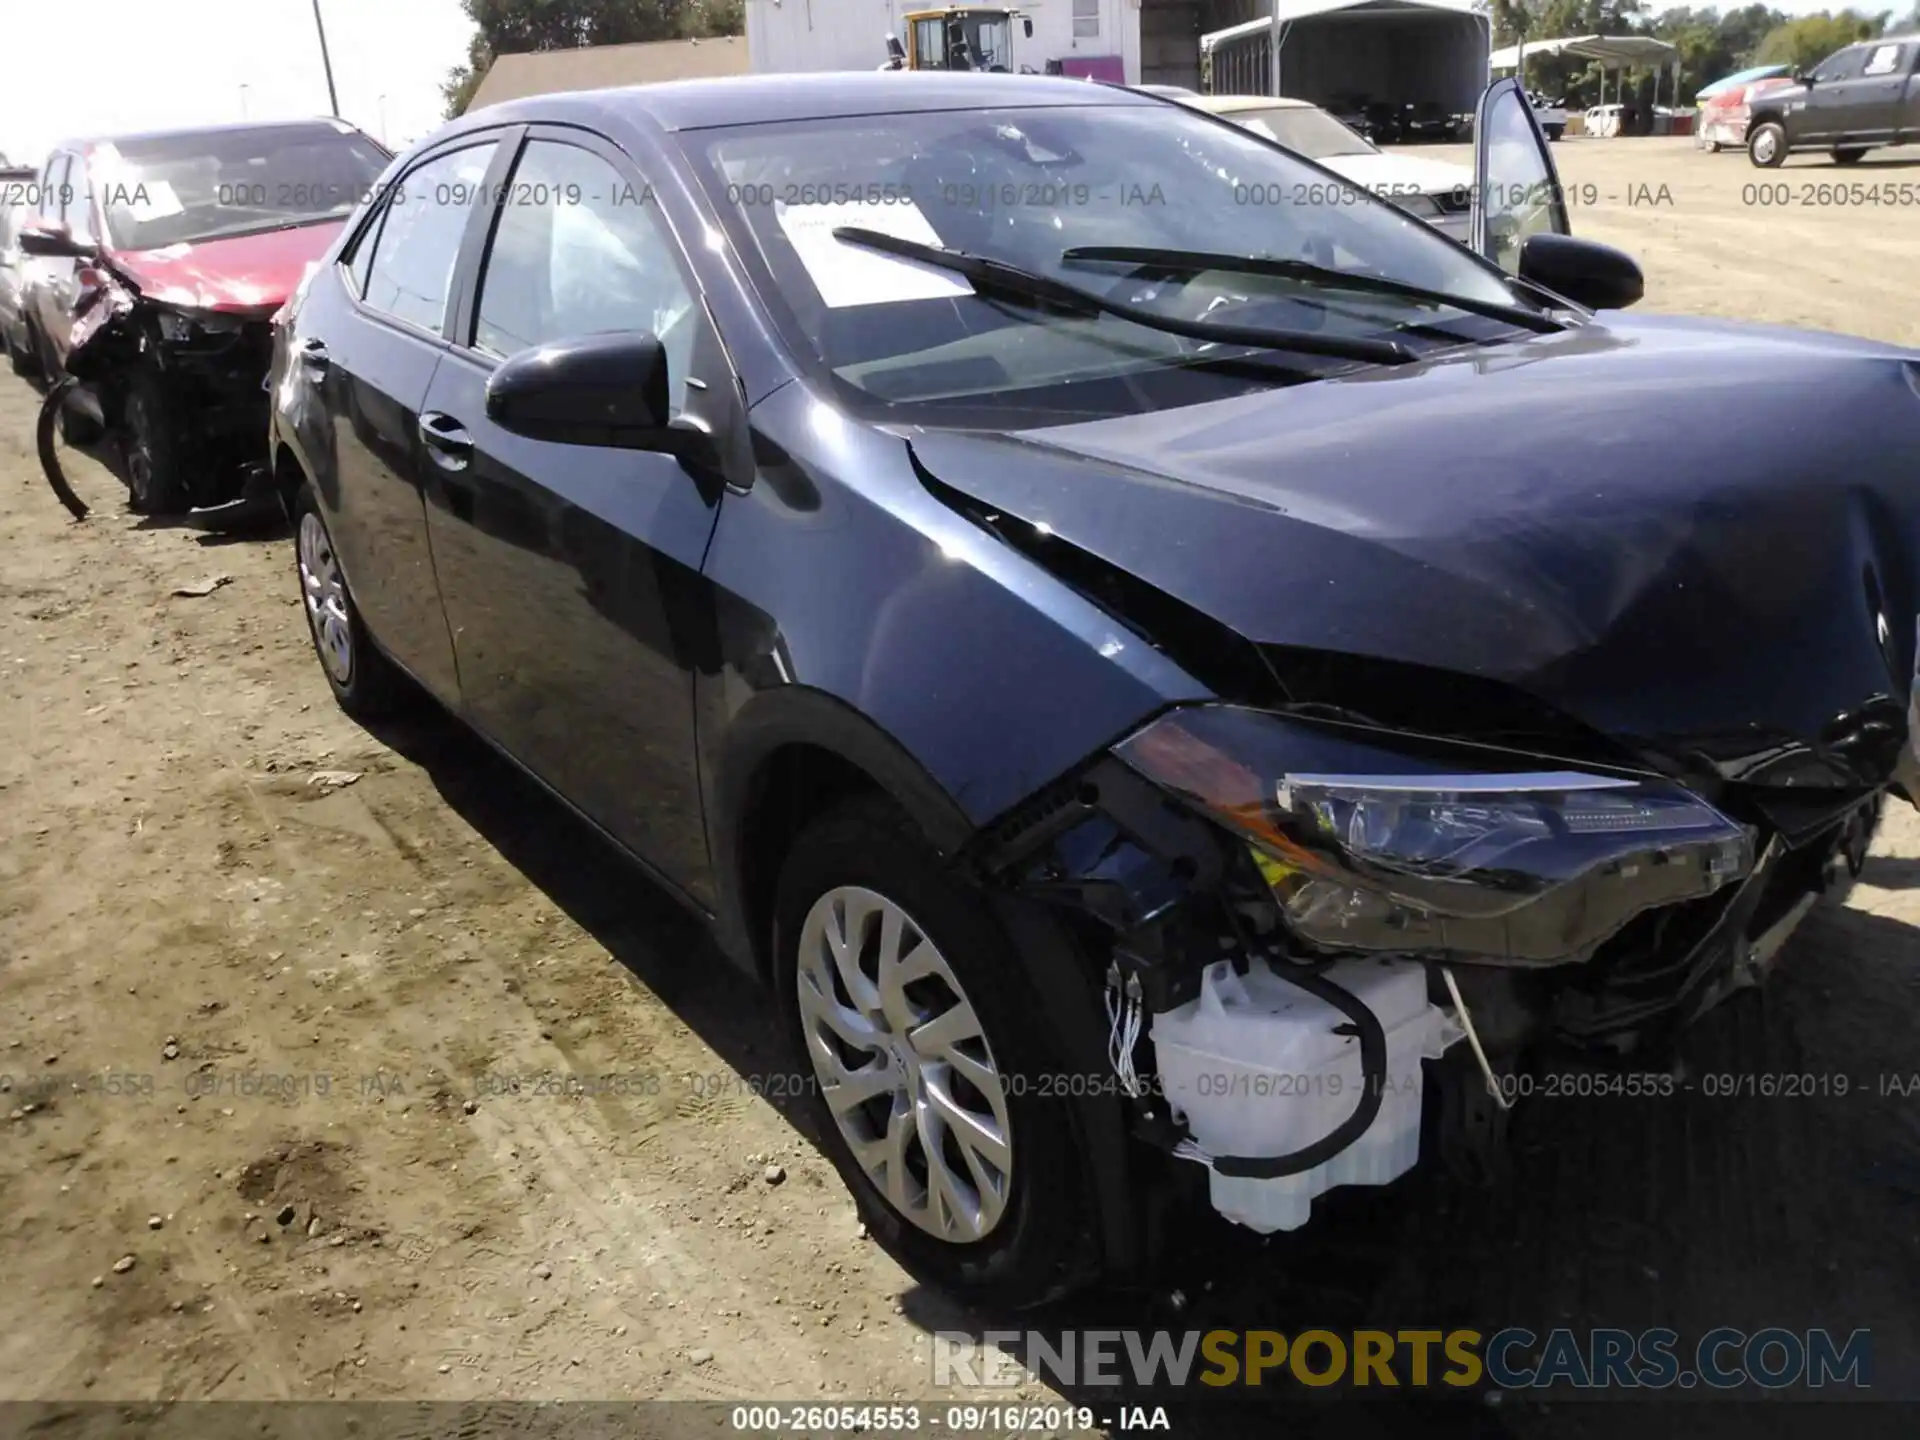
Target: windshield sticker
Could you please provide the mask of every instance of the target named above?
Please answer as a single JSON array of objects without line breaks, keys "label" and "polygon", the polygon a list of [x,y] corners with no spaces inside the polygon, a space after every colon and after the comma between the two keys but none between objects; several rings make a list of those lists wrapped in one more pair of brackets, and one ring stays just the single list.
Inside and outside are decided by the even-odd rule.
[{"label": "windshield sticker", "polygon": [[147,223],[180,215],[185,208],[170,183],[163,180],[149,180],[123,191],[121,196],[128,211],[137,223]]},{"label": "windshield sticker", "polygon": [[840,308],[928,299],[955,298],[974,294],[971,284],[954,274],[911,261],[841,242],[831,234],[836,227],[859,227],[931,246],[943,243],[921,210],[910,201],[891,203],[846,202],[794,205],[775,202],[779,223],[826,306]]}]

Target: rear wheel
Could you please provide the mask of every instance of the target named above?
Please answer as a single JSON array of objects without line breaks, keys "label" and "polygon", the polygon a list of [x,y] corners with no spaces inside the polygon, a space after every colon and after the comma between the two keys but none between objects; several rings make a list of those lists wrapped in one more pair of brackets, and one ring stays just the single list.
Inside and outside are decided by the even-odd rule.
[{"label": "rear wheel", "polygon": [[1766,122],[1753,128],[1748,137],[1747,147],[1751,164],[1761,168],[1777,168],[1784,162],[1788,149],[1783,127],[1776,122]]},{"label": "rear wheel", "polygon": [[328,530],[309,489],[303,483],[293,502],[297,572],[311,637],[329,686],[342,709],[356,718],[371,719],[400,709],[407,697],[405,677],[372,642],[352,598]]},{"label": "rear wheel", "polygon": [[1068,1096],[1092,1090],[1057,1083],[1071,1067],[1054,1018],[1038,1002],[1024,963],[980,896],[963,888],[912,824],[888,803],[864,798],[837,809],[808,828],[795,844],[780,880],[776,904],[775,951],[784,1010],[813,1083],[805,1088],[825,1143],[872,1232],[904,1265],[930,1282],[980,1303],[1019,1309],[1055,1298],[1093,1276],[1085,1243],[1092,1227],[1091,1173]]},{"label": "rear wheel", "polygon": [[1845,166],[1858,163],[1868,151],[1868,147],[1836,148],[1831,155],[1832,162],[1837,165]]}]

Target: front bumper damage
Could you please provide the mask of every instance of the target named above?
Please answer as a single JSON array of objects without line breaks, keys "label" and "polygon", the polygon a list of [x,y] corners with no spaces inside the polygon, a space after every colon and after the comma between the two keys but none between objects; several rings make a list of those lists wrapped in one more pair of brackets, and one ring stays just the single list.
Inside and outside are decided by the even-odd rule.
[{"label": "front bumper damage", "polygon": [[1842,896],[1860,871],[1880,816],[1882,792],[1832,796],[1825,819],[1791,833],[1754,823],[1751,870],[1709,895],[1649,907],[1588,952],[1560,963],[1495,963],[1466,955],[1320,954],[1291,934],[1269,878],[1244,842],[1109,753],[980,834],[964,859],[980,881],[1025,895],[1067,917],[1105,968],[1111,1060],[1135,1136],[1178,1160],[1204,1165],[1214,1209],[1263,1233],[1305,1224],[1313,1198],[1332,1186],[1388,1184],[1421,1159],[1422,1137],[1454,1171],[1480,1176],[1498,1167],[1514,1076],[1550,1061],[1559,1066],[1662,1068],[1683,1028],[1738,990],[1761,983],[1791,933],[1822,896]]},{"label": "front bumper damage", "polygon": [[271,320],[267,311],[238,313],[172,305],[144,293],[133,275],[100,258],[78,304],[64,376],[47,394],[38,430],[39,454],[49,485],[76,520],[89,513],[65,477],[54,438],[62,410],[83,418],[90,433],[104,432],[119,452],[113,458],[123,476],[131,469],[137,440],[127,425],[128,397],[136,386],[144,387],[186,478],[184,523],[210,532],[242,529],[277,520],[279,511],[259,442],[267,427],[270,400],[263,386],[271,351]]}]

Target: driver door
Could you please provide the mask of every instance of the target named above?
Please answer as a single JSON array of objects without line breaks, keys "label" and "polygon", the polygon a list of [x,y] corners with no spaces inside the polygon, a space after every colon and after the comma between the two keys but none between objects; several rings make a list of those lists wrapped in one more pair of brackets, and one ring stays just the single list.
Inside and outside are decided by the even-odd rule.
[{"label": "driver door", "polygon": [[1470,247],[1512,275],[1519,272],[1521,244],[1535,233],[1571,234],[1570,220],[1550,146],[1516,77],[1499,80],[1482,95],[1475,122],[1475,182],[1471,207]]}]

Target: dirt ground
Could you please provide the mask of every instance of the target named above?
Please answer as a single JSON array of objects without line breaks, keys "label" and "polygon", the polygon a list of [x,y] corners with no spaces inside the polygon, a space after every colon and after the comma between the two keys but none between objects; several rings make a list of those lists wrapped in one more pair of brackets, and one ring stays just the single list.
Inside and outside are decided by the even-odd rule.
[{"label": "dirt ground", "polygon": [[[375,737],[335,710],[304,634],[286,539],[220,544],[123,514],[123,492],[96,466],[77,478],[96,515],[77,526],[55,505],[32,456],[33,391],[0,380],[0,1156],[0,1400],[933,1397],[927,1332],[999,1325],[920,1289],[868,1240],[828,1163],[752,1081],[777,1067],[763,1003],[665,899],[451,724],[429,718]],[[1430,1176],[1324,1203],[1324,1220],[1270,1242],[1200,1223],[1183,1274],[1182,1325],[1504,1323],[1871,1328],[1881,1376],[1914,1376],[1920,1355],[1920,1097],[1877,1094],[1872,1077],[1920,1071],[1920,822],[1899,809],[1848,907],[1816,911],[1765,999],[1728,1006],[1695,1037],[1696,1067],[1850,1076],[1847,1098],[1548,1102],[1522,1117],[1513,1177],[1491,1193]],[[1797,160],[1773,175],[1679,141],[1567,141],[1556,147],[1580,232],[1630,248],[1648,270],[1647,308],[1803,324],[1920,344],[1920,305],[1911,303],[1920,203],[1844,204],[1799,190],[1817,182],[1920,184],[1920,152],[1838,170]],[[1608,1406],[1475,1408],[1513,1434],[1595,1434]],[[1055,1323],[1173,1324],[1169,1294],[1096,1296]],[[1790,185],[1792,205],[1745,203],[1758,181]]]}]

